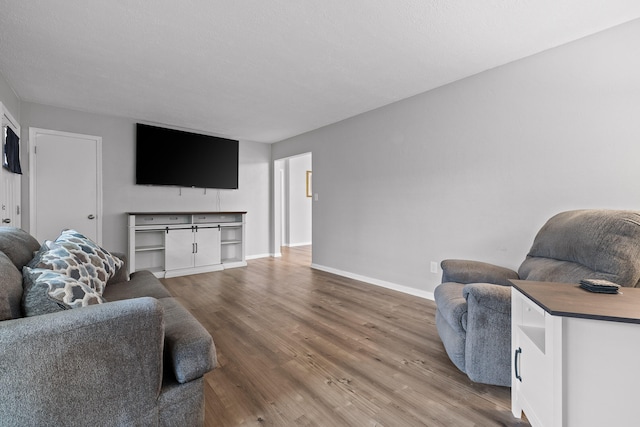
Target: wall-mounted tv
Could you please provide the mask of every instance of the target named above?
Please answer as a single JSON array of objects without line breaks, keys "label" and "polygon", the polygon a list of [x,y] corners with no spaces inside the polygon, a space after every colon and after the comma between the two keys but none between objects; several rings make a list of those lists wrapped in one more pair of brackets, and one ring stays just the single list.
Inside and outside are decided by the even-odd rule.
[{"label": "wall-mounted tv", "polygon": [[239,142],[234,140],[142,124],[138,123],[136,131],[136,184],[143,185],[166,185],[188,187],[223,189],[238,189]]}]

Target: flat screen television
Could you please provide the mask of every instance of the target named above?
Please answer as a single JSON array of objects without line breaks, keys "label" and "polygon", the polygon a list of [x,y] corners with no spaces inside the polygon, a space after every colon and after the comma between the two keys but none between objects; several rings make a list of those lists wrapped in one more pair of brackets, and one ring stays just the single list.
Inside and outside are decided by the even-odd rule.
[{"label": "flat screen television", "polygon": [[138,123],[136,131],[136,184],[143,185],[162,185],[219,189],[238,189],[239,142],[235,140],[152,126]]}]

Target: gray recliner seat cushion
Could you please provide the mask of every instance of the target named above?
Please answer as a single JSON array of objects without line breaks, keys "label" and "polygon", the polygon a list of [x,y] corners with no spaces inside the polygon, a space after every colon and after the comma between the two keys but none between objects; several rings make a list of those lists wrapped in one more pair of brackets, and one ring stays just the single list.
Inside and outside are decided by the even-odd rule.
[{"label": "gray recliner seat cushion", "polygon": [[518,272],[520,277],[525,280],[565,282],[576,283],[583,278],[597,278],[609,280],[622,286],[635,287],[640,280],[640,263],[632,261],[640,259],[640,214],[631,211],[591,210],[579,210],[560,213],[548,220],[538,233],[527,257],[520,267]]}]

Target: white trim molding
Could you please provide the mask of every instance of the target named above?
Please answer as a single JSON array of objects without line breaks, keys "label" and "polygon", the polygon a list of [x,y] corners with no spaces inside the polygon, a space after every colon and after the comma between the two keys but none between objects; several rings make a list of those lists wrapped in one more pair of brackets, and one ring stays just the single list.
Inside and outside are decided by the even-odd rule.
[{"label": "white trim molding", "polygon": [[418,289],[397,284],[352,273],[312,263],[311,268],[323,271],[341,276],[360,281],[407,294],[434,301],[434,296],[433,292],[422,291]]},{"label": "white trim molding", "polygon": [[307,246],[311,246],[312,244],[312,242],[304,242],[300,243],[292,243],[282,244],[282,246],[289,247],[294,247]]},{"label": "white trim molding", "polygon": [[270,257],[273,255],[269,254],[256,254],[254,255],[248,255],[244,258],[247,260],[251,260]]}]

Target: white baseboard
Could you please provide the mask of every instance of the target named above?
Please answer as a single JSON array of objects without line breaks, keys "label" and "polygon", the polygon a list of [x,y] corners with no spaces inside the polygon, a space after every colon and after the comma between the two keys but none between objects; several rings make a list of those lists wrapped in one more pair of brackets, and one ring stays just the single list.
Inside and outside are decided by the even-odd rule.
[{"label": "white baseboard", "polygon": [[292,243],[284,244],[281,246],[290,247],[307,246],[311,246],[312,244],[312,242],[304,242],[302,243]]},{"label": "white baseboard", "polygon": [[433,292],[422,291],[418,289],[397,284],[376,279],[328,267],[316,264],[311,264],[311,268],[346,277],[352,279],[364,282],[385,288],[430,300],[434,301],[434,296]]},{"label": "white baseboard", "polygon": [[[245,257],[246,260],[250,260],[262,258],[272,257],[274,255],[272,254],[266,253],[268,254],[263,254],[249,255]],[[279,255],[277,256],[282,256],[280,255]]]}]

